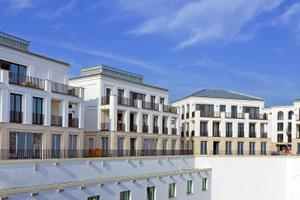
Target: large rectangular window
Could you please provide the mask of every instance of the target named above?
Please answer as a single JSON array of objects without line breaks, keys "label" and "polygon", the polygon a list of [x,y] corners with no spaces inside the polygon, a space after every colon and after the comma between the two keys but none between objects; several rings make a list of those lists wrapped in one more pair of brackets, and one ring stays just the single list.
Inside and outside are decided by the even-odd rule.
[{"label": "large rectangular window", "polygon": [[266,150],[267,144],[266,142],[261,142],[261,155],[266,155],[267,154]]},{"label": "large rectangular window", "polygon": [[226,137],[232,137],[232,123],[226,123]]},{"label": "large rectangular window", "polygon": [[243,150],[244,150],[243,146],[244,148],[244,142],[238,142],[238,155],[242,155],[244,154]]},{"label": "large rectangular window", "polygon": [[108,137],[103,137],[101,138],[102,146],[102,156],[108,156]]},{"label": "large rectangular window", "polygon": [[255,142],[250,142],[249,145],[249,154],[251,155],[255,155]]},{"label": "large rectangular window", "polygon": [[244,123],[238,123],[238,137],[244,137]]},{"label": "large rectangular window", "polygon": [[192,192],[192,188],[193,182],[194,181],[191,180],[187,181],[187,194],[191,194]]},{"label": "large rectangular window", "polygon": [[170,183],[169,186],[169,198],[172,198],[176,196],[176,184],[174,183]]},{"label": "large rectangular window", "polygon": [[155,187],[154,186],[152,187],[147,187],[147,200],[155,200]]},{"label": "large rectangular window", "polygon": [[299,156],[300,152],[300,143],[297,143],[297,153]]},{"label": "large rectangular window", "polygon": [[61,135],[57,134],[52,134],[52,154],[53,158],[59,158],[61,151],[60,153],[61,147]]},{"label": "large rectangular window", "polygon": [[10,132],[9,145],[10,153],[10,157],[13,158],[19,159],[30,158],[39,158],[41,155],[40,151],[42,147],[42,135],[37,133],[26,133],[14,132]]},{"label": "large rectangular window", "polygon": [[231,111],[232,117],[236,117],[237,115],[237,106],[231,106]]},{"label": "large rectangular window", "polygon": [[202,190],[204,191],[208,190],[208,179],[207,178],[203,178],[202,181]]},{"label": "large rectangular window", "polygon": [[232,155],[232,142],[226,142],[226,155]]},{"label": "large rectangular window", "polygon": [[278,134],[277,137],[277,142],[283,142],[283,134]]},{"label": "large rectangular window", "polygon": [[130,191],[131,190],[127,191],[120,192],[120,200],[130,200]]},{"label": "large rectangular window", "polygon": [[220,112],[226,112],[226,105],[220,105]]},{"label": "large rectangular window", "polygon": [[20,95],[11,93],[10,96],[10,122],[22,123],[22,96]]},{"label": "large rectangular window", "polygon": [[33,118],[32,123],[35,124],[41,124],[42,126],[43,122],[43,99],[41,98],[33,97]]},{"label": "large rectangular window", "polygon": [[201,141],[201,155],[207,155],[207,141]]},{"label": "large rectangular window", "polygon": [[277,131],[283,131],[283,123],[278,123]]}]

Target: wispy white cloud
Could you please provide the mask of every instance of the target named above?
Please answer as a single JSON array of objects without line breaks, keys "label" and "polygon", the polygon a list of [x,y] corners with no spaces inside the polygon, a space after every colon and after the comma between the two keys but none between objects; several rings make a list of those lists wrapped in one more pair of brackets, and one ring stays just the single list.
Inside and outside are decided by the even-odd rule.
[{"label": "wispy white cloud", "polygon": [[[155,11],[151,16],[145,14],[146,21],[138,26],[134,29],[126,32],[139,35],[146,34],[160,33],[179,36],[179,41],[176,48],[183,48],[201,43],[221,41],[221,42],[226,43],[236,40],[249,40],[255,34],[243,34],[243,28],[251,22],[258,16],[264,13],[269,12],[278,7],[283,0],[275,0],[271,1],[267,0],[257,0],[245,1],[235,0],[227,1],[205,0],[199,1],[187,1],[188,3],[178,6],[170,6],[170,9],[165,10],[158,8],[164,12]],[[133,10],[137,10],[137,5],[133,5]],[[138,5],[138,8],[143,10],[144,6]],[[161,6],[159,3],[157,7]],[[151,11],[154,9],[148,9]]]},{"label": "wispy white cloud", "polygon": [[86,54],[104,58],[122,62],[128,64],[129,64],[147,69],[155,72],[162,75],[166,76],[170,78],[177,78],[176,76],[171,73],[168,69],[158,66],[153,65],[143,61],[123,56],[105,52],[100,50],[91,49],[78,46],[76,46],[73,44],[65,42],[61,42],[46,40],[42,38],[35,37],[31,37],[33,41],[34,40],[48,45],[66,49]]},{"label": "wispy white cloud", "polygon": [[9,5],[6,10],[6,13],[9,14],[15,15],[18,14],[24,10],[29,8],[33,7],[33,2],[30,0],[9,0]]},{"label": "wispy white cloud", "polygon": [[75,3],[75,1],[73,0],[68,3],[69,4],[63,5],[55,10],[45,9],[41,10],[37,15],[39,17],[45,19],[49,19],[58,18],[62,16],[68,11],[69,11],[74,7]]}]

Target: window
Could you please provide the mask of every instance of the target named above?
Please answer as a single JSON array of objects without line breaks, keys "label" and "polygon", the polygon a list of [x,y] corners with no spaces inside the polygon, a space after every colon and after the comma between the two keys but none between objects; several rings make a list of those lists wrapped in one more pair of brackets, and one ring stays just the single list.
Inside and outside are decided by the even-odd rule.
[{"label": "window", "polygon": [[196,104],[196,110],[200,110],[200,104]]},{"label": "window", "polygon": [[127,191],[120,192],[120,200],[130,200],[130,191],[131,190]]},{"label": "window", "polygon": [[165,98],[164,100],[164,98],[160,98],[160,104],[164,105]]},{"label": "window", "polygon": [[147,200],[155,200],[155,187],[154,186],[152,187],[147,187]]},{"label": "window", "polygon": [[282,111],[279,111],[278,114],[278,120],[283,120],[283,118],[284,116]]},{"label": "window", "polygon": [[207,178],[203,178],[202,181],[202,190],[204,191],[208,190],[208,179]]},{"label": "window", "polygon": [[176,195],[176,190],[175,192],[176,188],[174,187],[176,187],[175,183],[170,183],[169,186],[169,198],[175,197]]},{"label": "window", "polygon": [[61,135],[57,134],[52,134],[52,148],[53,158],[59,158],[60,154],[61,146]]},{"label": "window", "polygon": [[89,150],[95,149],[93,147],[94,142],[93,139],[93,138],[89,138]]},{"label": "window", "polygon": [[231,106],[231,112],[233,116],[236,116],[237,114],[237,106]]},{"label": "window", "polygon": [[277,131],[283,131],[283,123],[278,123],[278,126]]},{"label": "window", "polygon": [[226,123],[226,137],[232,137],[232,123]]},{"label": "window", "polygon": [[43,99],[41,98],[33,97],[33,118],[32,123],[35,124],[43,124]]},{"label": "window", "polygon": [[13,122],[22,123],[22,96],[17,94],[10,94],[10,122]]},{"label": "window", "polygon": [[292,115],[294,115],[294,112],[293,111],[289,111],[288,115],[288,119],[292,119]]},{"label": "window", "polygon": [[184,150],[184,141],[181,141],[181,150]]},{"label": "window", "polygon": [[190,111],[190,106],[191,105],[187,104],[187,111],[185,112],[189,113]]},{"label": "window", "polygon": [[192,192],[192,185],[193,181],[192,180],[188,180],[190,181],[187,181],[187,194],[191,194]]},{"label": "window", "polygon": [[261,155],[266,155],[266,147],[267,143],[265,142],[261,142]]},{"label": "window", "polygon": [[226,105],[220,105],[220,112],[226,112]]},{"label": "window", "polygon": [[182,106],[182,114],[186,113],[185,112],[185,108],[186,107]]},{"label": "window", "polygon": [[108,156],[108,137],[103,137],[101,138],[102,144],[102,156]]},{"label": "window", "polygon": [[278,134],[277,137],[277,142],[283,142],[283,134]]},{"label": "window", "polygon": [[297,143],[297,153],[299,156],[300,152],[300,143]]},{"label": "window", "polygon": [[100,200],[100,196],[94,196],[92,197],[88,197],[87,200]]},{"label": "window", "polygon": [[207,141],[201,141],[201,155],[207,155]]},{"label": "window", "polygon": [[151,103],[155,103],[155,96],[151,96]]},{"label": "window", "polygon": [[212,115],[214,112],[214,105],[205,105],[204,110],[207,115]]},{"label": "window", "polygon": [[174,151],[176,148],[176,140],[172,140],[172,150]]},{"label": "window", "polygon": [[42,145],[42,135],[37,133],[26,133],[14,132],[10,132],[9,139],[9,148],[10,156],[17,159],[32,158],[40,158],[41,155],[40,152]]},{"label": "window", "polygon": [[200,136],[207,136],[208,132],[207,131],[207,122],[200,122]]},{"label": "window", "polygon": [[124,90],[118,89],[118,96],[119,98],[124,97]]},{"label": "window", "polygon": [[238,123],[238,137],[244,137],[244,123]]},{"label": "window", "polygon": [[[288,124],[288,132],[290,132],[291,132],[292,128],[292,123],[290,121]],[[289,134],[290,134],[291,133],[289,133]]]},{"label": "window", "polygon": [[238,155],[243,155],[244,154],[243,150],[245,149],[243,149],[244,143],[245,142],[238,142]]},{"label": "window", "polygon": [[226,142],[226,155],[231,155],[232,153],[232,142]]},{"label": "window", "polygon": [[251,155],[255,155],[255,142],[250,142],[249,145],[249,154]]}]

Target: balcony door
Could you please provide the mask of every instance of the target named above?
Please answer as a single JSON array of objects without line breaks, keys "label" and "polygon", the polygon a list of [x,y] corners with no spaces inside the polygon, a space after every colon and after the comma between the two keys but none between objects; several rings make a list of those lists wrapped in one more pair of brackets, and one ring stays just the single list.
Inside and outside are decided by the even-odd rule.
[{"label": "balcony door", "polygon": [[32,123],[35,124],[43,124],[43,99],[41,98],[33,97],[33,119]]},{"label": "balcony door", "polygon": [[10,97],[10,122],[13,122],[22,123],[22,96],[17,94],[12,94],[11,92]]}]

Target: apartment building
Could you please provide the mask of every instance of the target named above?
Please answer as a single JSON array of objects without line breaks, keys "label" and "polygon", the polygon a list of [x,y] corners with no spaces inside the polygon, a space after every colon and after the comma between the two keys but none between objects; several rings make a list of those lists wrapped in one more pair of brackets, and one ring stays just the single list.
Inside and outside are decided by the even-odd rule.
[{"label": "apartment building", "polygon": [[[84,123],[83,114],[84,105],[83,94],[83,89],[68,85],[68,74],[70,67],[68,63],[31,52],[29,50],[29,41],[1,32],[0,33],[0,127],[1,137],[0,141],[1,157],[3,159],[39,158],[47,156],[60,156],[62,150],[66,151],[83,149],[83,127]],[[73,108],[73,112],[69,113],[71,107]]]},{"label": "apartment building", "polygon": [[234,92],[222,90],[216,90],[204,89],[200,91],[172,102],[172,106],[180,108],[181,126],[181,149],[186,149],[193,150],[195,154],[208,155],[264,155],[270,152],[271,148],[271,134],[268,133],[269,127],[268,114],[264,113],[264,100],[260,98]]},{"label": "apartment building", "polygon": [[118,153],[123,154],[125,150],[131,154],[135,154],[137,150],[161,150],[162,152],[170,150],[179,150],[180,146],[179,144],[180,136],[179,126],[180,120],[177,112],[177,108],[168,105],[168,97],[169,91],[166,89],[150,85],[143,83],[143,76],[107,66],[103,65],[92,66],[81,70],[81,76],[70,80],[71,85],[85,88],[85,147],[89,149],[101,148],[103,156],[110,150],[118,150]]}]

